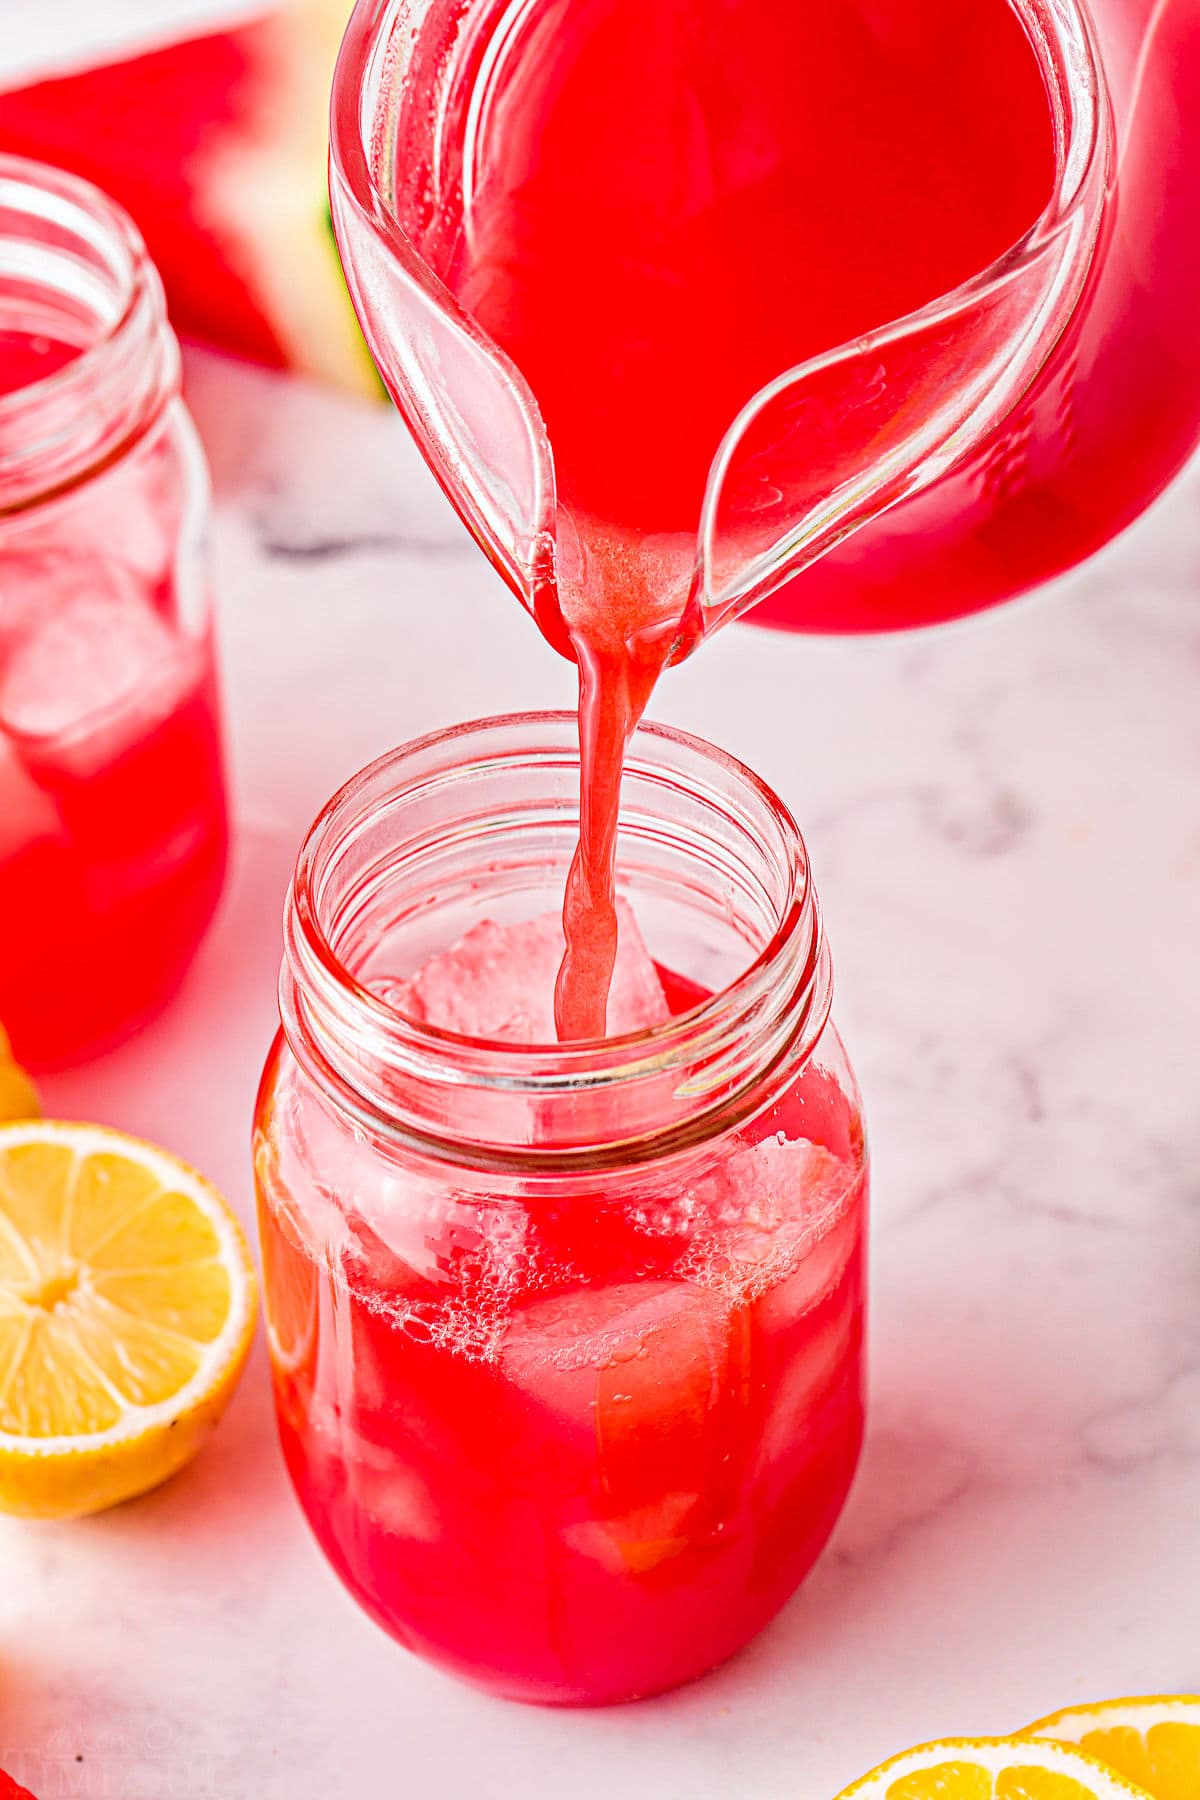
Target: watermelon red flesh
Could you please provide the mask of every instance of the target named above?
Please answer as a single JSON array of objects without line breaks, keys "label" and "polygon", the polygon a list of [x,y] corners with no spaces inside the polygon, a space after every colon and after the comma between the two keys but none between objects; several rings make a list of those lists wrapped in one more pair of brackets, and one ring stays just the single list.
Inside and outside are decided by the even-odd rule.
[{"label": "watermelon red flesh", "polygon": [[53,163],[94,181],[132,214],[164,279],[173,322],[182,330],[270,365],[305,368],[365,388],[371,386],[370,366],[351,314],[329,228],[325,192],[328,92],[338,37],[347,9],[339,0],[299,0],[232,28],[193,37],[117,61],[0,94],[0,148]]},{"label": "watermelon red flesh", "polygon": [[164,278],[177,326],[279,367],[285,361],[283,347],[238,270],[229,267],[219,238],[205,223],[197,170],[203,170],[205,150],[222,134],[249,131],[259,84],[258,66],[269,50],[270,22],[263,21],[223,35],[192,40],[102,68],[47,81],[0,97],[0,145],[84,175],[117,199],[133,215]]},{"label": "watermelon red flesh", "polygon": [[0,1771],[0,1800],[34,1800],[34,1796],[25,1788],[21,1786],[9,1776]]}]

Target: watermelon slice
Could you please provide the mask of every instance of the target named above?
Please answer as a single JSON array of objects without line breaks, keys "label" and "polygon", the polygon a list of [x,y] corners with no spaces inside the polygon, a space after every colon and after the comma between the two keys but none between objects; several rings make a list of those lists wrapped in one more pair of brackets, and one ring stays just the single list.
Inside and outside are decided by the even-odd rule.
[{"label": "watermelon slice", "polygon": [[62,73],[0,95],[0,149],[33,157],[73,171],[102,187],[132,214],[164,279],[175,327],[269,365],[297,368],[369,392],[381,392],[345,289],[328,217],[326,172],[330,83],[350,0],[279,0],[270,11],[96,66]]}]

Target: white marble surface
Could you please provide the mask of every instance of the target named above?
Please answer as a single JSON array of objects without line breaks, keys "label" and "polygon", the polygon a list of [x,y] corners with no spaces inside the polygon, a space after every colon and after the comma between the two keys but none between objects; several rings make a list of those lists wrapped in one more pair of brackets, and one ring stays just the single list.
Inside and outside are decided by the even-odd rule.
[{"label": "white marble surface", "polygon": [[[734,627],[661,690],[658,714],[723,742],[775,782],[807,828],[839,971],[838,1013],[865,1085],[876,1155],[870,1439],[860,1477],[833,1544],[800,1596],[751,1650],[715,1676],[664,1701],[589,1715],[526,1710],[479,1697],[410,1659],[357,1613],[309,1541],[273,1444],[262,1343],[219,1438],[192,1471],[148,1499],[84,1524],[0,1527],[0,1758],[40,1793],[155,1800],[375,1800],[409,1794],[641,1800],[823,1800],[884,1754],[930,1735],[1012,1728],[1059,1703],[1104,1693],[1200,1687],[1200,468],[1122,544],[1039,600],[936,635],[875,642],[812,642]],[[203,1168],[250,1214],[247,1132],[257,1073],[272,1030],[281,900],[298,834],[334,785],[368,758],[408,735],[469,714],[570,700],[569,676],[467,542],[390,414],[204,357],[191,363],[192,400],[212,448],[219,490],[217,563],[240,844],[221,918],[176,1005],[139,1043],[45,1087],[50,1108],[160,1137]]]}]

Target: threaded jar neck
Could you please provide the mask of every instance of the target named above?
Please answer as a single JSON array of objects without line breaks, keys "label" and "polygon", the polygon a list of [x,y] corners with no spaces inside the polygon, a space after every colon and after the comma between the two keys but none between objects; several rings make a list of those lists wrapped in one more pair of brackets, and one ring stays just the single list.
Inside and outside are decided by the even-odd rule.
[{"label": "threaded jar neck", "polygon": [[0,395],[0,519],[25,512],[75,488],[124,457],[153,426],[180,389],[180,350],[167,320],[161,281],[129,216],[90,183],[26,159],[0,155],[0,332],[65,345],[72,354],[52,372]]},{"label": "threaded jar neck", "polygon": [[287,903],[280,999],[285,1038],[303,1068],[339,1109],[370,1134],[465,1167],[512,1172],[604,1171],[657,1161],[712,1139],[769,1105],[811,1053],[829,1016],[831,965],[803,840],[789,811],[747,768],[699,739],[655,725],[635,735],[625,772],[619,853],[620,886],[660,963],[703,982],[712,997],[652,1028],[604,1041],[526,1045],[467,1037],[404,1017],[382,995],[382,973],[402,979],[480,920],[529,917],[556,907],[576,834],[579,756],[572,713],[503,716],[432,735],[387,755],[353,778],[320,813],[302,848]]}]

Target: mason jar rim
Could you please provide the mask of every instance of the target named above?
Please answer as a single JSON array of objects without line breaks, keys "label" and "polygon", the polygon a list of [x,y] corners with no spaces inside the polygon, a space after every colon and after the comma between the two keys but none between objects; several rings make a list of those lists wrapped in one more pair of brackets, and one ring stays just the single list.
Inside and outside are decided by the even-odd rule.
[{"label": "mason jar rim", "polygon": [[[318,814],[301,845],[286,905],[279,1008],[287,1042],[306,1072],[364,1127],[401,1143],[481,1168],[595,1169],[619,1150],[619,1163],[658,1160],[728,1128],[758,1110],[775,1070],[811,1053],[829,1015],[833,975],[806,846],[792,813],[767,783],[737,759],[694,735],[656,723],[642,723],[633,740],[626,773],[657,780],[681,759],[711,770],[762,811],[777,834],[777,860],[785,878],[771,936],[734,980],[695,1006],[656,1025],[609,1038],[550,1044],[527,1044],[478,1038],[409,1018],[357,979],[340,956],[323,912],[323,883],[338,849],[386,804],[395,806],[432,778],[462,781],[470,771],[535,764],[540,756],[578,761],[575,713],[558,711],[498,715],[430,732],[378,758],[347,781]],[[553,1102],[582,1093],[625,1094],[672,1073],[698,1084],[698,1103],[688,1118],[608,1144],[541,1145],[467,1142],[428,1117],[400,1116],[383,1076],[400,1069],[413,1092],[451,1096],[464,1090]],[[502,741],[514,733],[530,746],[515,752]]]},{"label": "mason jar rim", "polygon": [[[167,319],[162,284],[137,227],[125,209],[89,180],[32,159],[4,152],[0,156],[0,214],[8,211],[53,235],[23,237],[15,230],[0,229],[0,284],[13,277],[68,299],[68,281],[89,282],[94,292],[105,290],[106,304],[89,307],[95,330],[63,366],[0,396],[0,520],[55,499],[123,458],[151,429],[180,388],[180,351]],[[14,269],[5,269],[4,246],[18,252]]]}]

